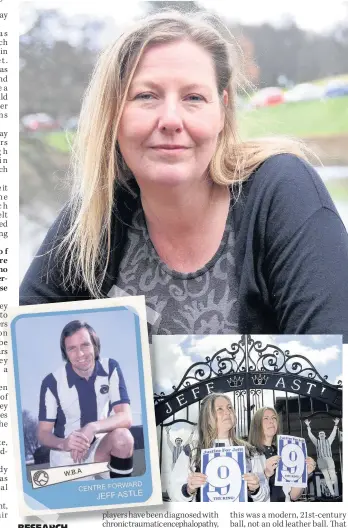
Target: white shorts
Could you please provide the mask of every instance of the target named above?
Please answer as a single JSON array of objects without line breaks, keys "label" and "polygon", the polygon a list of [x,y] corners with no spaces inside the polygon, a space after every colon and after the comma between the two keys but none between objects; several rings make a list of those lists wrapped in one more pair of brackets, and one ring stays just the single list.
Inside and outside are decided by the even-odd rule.
[{"label": "white shorts", "polygon": [[[71,456],[70,452],[51,449],[50,452],[50,468],[56,467],[69,466],[79,464],[74,461]],[[96,451],[101,441],[106,433],[98,435],[96,439],[90,447],[87,453],[87,458],[82,463],[93,463],[94,461]]]},{"label": "white shorts", "polygon": [[332,457],[322,457],[317,459],[317,464],[318,468],[322,471],[325,470],[335,470],[335,465]]}]

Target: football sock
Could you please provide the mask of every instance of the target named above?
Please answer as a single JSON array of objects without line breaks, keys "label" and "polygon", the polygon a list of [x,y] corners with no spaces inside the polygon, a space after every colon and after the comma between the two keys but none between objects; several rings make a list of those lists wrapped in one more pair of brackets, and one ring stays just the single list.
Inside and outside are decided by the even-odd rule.
[{"label": "football sock", "polygon": [[128,477],[132,475],[133,469],[133,456],[126,458],[121,458],[111,455],[110,460],[109,466],[110,474],[110,478],[119,478]]}]

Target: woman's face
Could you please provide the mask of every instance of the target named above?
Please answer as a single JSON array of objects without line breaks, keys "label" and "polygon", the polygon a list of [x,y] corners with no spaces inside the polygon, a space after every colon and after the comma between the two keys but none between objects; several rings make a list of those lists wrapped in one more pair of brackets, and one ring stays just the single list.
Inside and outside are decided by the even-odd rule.
[{"label": "woman's face", "polygon": [[[218,136],[224,125],[224,113],[218,96],[215,72],[212,59],[204,49],[194,43],[187,41],[176,41],[171,43],[155,44],[146,49],[140,61],[131,84],[120,123],[118,141],[122,155],[141,187],[151,183],[174,186],[193,182],[203,178],[215,150]],[[224,102],[227,103],[227,94],[224,94]]]},{"label": "woman's face", "polygon": [[262,425],[263,435],[265,439],[273,438],[277,433],[278,423],[278,419],[276,414],[271,410],[266,410],[263,415],[262,421]]},{"label": "woman's face", "polygon": [[221,435],[228,433],[235,425],[235,416],[233,408],[229,400],[223,397],[218,397],[214,402],[214,407],[216,418],[216,424],[218,432],[218,437],[222,437]]}]

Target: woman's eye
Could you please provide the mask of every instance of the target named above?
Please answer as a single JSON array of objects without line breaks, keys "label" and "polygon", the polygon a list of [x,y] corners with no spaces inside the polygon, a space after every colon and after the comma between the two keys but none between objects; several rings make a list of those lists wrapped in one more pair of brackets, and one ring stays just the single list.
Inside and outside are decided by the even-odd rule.
[{"label": "woman's eye", "polygon": [[150,100],[154,97],[153,94],[149,93],[143,93],[136,95],[135,99],[146,100]]},{"label": "woman's eye", "polygon": [[187,96],[186,99],[193,102],[200,102],[204,101],[204,97],[200,95],[196,94],[191,94]]}]

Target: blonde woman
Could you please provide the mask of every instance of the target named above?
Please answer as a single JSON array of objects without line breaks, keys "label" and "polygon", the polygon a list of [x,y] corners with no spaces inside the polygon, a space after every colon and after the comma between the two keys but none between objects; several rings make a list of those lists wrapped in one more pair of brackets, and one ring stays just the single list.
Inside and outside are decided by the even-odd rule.
[{"label": "blonde woman", "polygon": [[22,283],[20,294],[21,304],[67,301],[112,296],[117,292],[146,296],[147,306],[158,313],[150,331],[159,334],[260,333],[336,333],[348,335],[348,236],[330,197],[315,170],[303,158],[303,148],[299,142],[282,139],[241,141],[236,126],[235,100],[239,81],[234,41],[218,21],[201,14],[186,14],[170,11],[147,17],[121,36],[101,55],[84,99],[73,154],[74,190],[69,203],[50,230]]},{"label": "blonde woman", "polygon": [[197,428],[197,440],[193,442],[189,456],[183,451],[178,459],[171,477],[171,483],[169,494],[172,501],[200,501],[200,488],[206,484],[207,476],[200,472],[201,460],[201,450],[214,447],[245,446],[247,464],[250,468],[250,472],[242,475],[247,484],[249,500],[257,502],[269,501],[269,486],[264,474],[265,460],[264,456],[257,453],[255,449],[248,443],[236,437],[236,416],[230,399],[227,395],[220,393],[211,393],[202,400]]},{"label": "blonde woman", "polygon": [[[277,453],[276,436],[280,433],[279,426],[279,419],[275,410],[270,407],[263,407],[256,411],[252,419],[249,435],[249,442],[256,447],[259,453],[263,454],[266,458],[266,463],[264,473],[269,480],[270,492],[270,501],[275,502],[296,501],[304,491],[303,488],[274,486],[275,476],[275,472],[280,458]],[[315,462],[311,457],[307,457],[306,461],[308,477],[312,474],[316,466]]]}]

